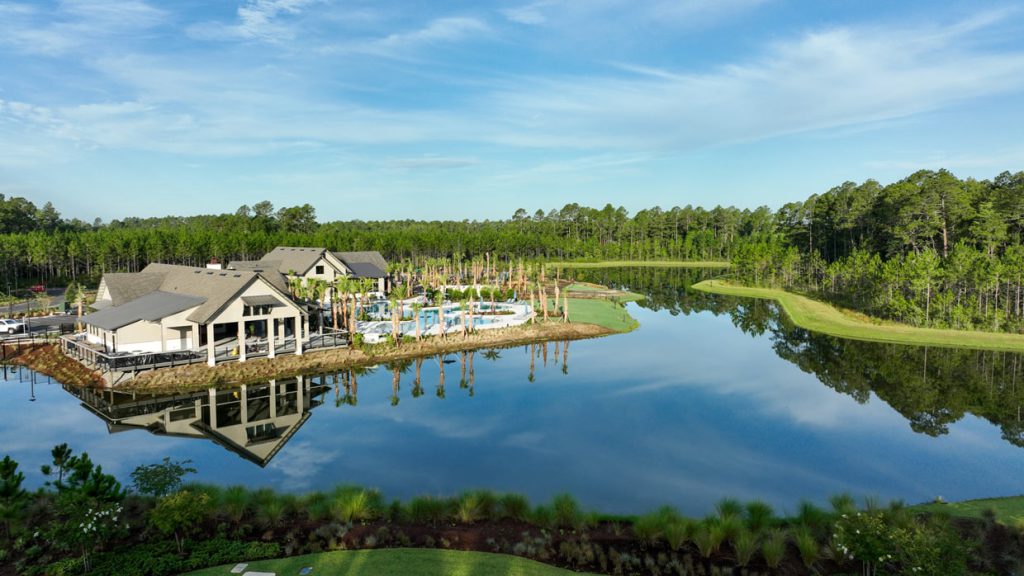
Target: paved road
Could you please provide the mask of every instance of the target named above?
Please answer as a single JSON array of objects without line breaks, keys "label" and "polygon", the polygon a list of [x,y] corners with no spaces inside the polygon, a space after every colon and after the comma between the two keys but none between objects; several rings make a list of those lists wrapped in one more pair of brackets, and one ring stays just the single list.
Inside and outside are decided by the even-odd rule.
[{"label": "paved road", "polygon": [[[30,307],[34,310],[39,309],[39,303],[35,301],[26,301],[22,300],[12,304],[0,305],[0,316],[6,317],[27,311]],[[46,294],[50,297],[49,306],[55,306],[62,311],[65,300],[65,288],[48,288]]]},{"label": "paved road", "polygon": [[[76,315],[62,315],[32,318],[27,321],[28,328],[31,334],[41,334],[45,332],[49,329],[56,328],[63,324],[75,323]],[[0,340],[11,338],[23,337],[25,334],[20,333],[15,335],[0,334]]]}]

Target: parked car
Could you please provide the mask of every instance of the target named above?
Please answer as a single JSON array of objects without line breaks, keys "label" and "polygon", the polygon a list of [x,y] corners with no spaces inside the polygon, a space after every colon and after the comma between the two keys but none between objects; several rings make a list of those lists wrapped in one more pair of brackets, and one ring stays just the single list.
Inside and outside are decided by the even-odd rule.
[{"label": "parked car", "polygon": [[30,288],[31,291],[35,293],[41,293],[46,292],[46,285],[44,284],[38,284],[36,285],[32,285]]},{"label": "parked car", "polygon": [[0,319],[0,333],[12,334],[25,331],[26,327],[25,323],[21,321],[10,319]]}]

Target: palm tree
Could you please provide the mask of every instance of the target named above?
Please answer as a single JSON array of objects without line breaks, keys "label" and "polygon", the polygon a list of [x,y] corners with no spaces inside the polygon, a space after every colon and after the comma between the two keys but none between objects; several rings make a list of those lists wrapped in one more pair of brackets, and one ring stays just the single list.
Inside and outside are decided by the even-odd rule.
[{"label": "palm tree", "polygon": [[81,318],[83,313],[83,308],[86,298],[84,290],[79,283],[75,282],[66,291],[66,297],[68,300],[76,305],[77,311],[76,325],[75,327],[76,331],[82,330]]},{"label": "palm tree", "polygon": [[484,358],[491,361],[495,361],[501,358],[501,354],[499,350],[491,348],[482,353]]},{"label": "palm tree", "polygon": [[445,399],[445,379],[444,358],[444,354],[438,356],[439,372],[439,379],[438,384],[436,390],[436,395],[438,398]]},{"label": "palm tree", "polygon": [[415,373],[414,384],[412,392],[414,398],[422,395],[423,393],[421,382],[421,370],[424,359],[423,357],[417,357],[415,360]]},{"label": "palm tree", "polygon": [[564,375],[568,373],[567,360],[568,354],[569,340],[566,340],[563,345],[562,371]]},{"label": "palm tree", "polygon": [[419,302],[415,302],[411,305],[412,307],[415,324],[415,337],[417,342],[421,341],[420,313],[423,308],[423,304]]},{"label": "palm tree", "polygon": [[469,393],[470,397],[474,397],[475,374],[473,362],[475,353],[472,349],[469,353],[468,365],[469,377]]},{"label": "palm tree", "polygon": [[446,326],[444,316],[444,295],[440,291],[435,294],[435,302],[438,308],[438,319],[441,339],[446,339]]},{"label": "palm tree", "polygon": [[467,351],[462,351],[460,355],[460,388],[466,389],[467,385],[466,375],[467,365]]},{"label": "palm tree", "polygon": [[462,337],[465,338],[468,336],[467,313],[467,302],[464,297],[459,303],[460,304],[461,322]]},{"label": "palm tree", "polygon": [[400,336],[399,332],[400,322],[398,303],[396,292],[394,291],[390,294],[389,302],[391,314],[392,336],[395,345],[398,346],[400,342],[399,341]]},{"label": "palm tree", "polygon": [[319,334],[323,335],[323,321],[322,306],[323,298],[327,291],[327,284],[325,280],[317,278],[313,278],[308,280],[308,289],[307,296],[316,303],[318,331]]},{"label": "palm tree", "polygon": [[391,406],[397,406],[399,402],[399,395],[398,395],[400,384],[400,378],[401,368],[398,363],[392,363],[392,387]]},{"label": "palm tree", "polygon": [[530,363],[528,381],[532,383],[534,382],[536,349],[535,343],[530,343]]}]

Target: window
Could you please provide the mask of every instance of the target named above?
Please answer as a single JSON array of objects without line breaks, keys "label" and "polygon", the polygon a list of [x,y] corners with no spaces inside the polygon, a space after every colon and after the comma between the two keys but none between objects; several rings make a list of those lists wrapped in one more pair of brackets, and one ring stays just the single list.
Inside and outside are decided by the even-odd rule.
[{"label": "window", "polygon": [[320,275],[324,274],[324,266],[322,265],[317,265],[315,268],[315,273],[319,275]]}]

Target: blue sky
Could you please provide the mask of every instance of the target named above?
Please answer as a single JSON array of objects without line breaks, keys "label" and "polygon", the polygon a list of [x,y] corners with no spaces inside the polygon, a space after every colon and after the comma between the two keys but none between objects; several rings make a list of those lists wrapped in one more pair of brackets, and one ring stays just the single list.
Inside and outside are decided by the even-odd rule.
[{"label": "blue sky", "polygon": [[68,217],[87,218],[223,212],[266,199],[278,206],[312,203],[321,219],[508,218],[518,207],[551,209],[572,202],[600,207],[609,202],[633,211],[650,206],[699,205],[778,206],[849,180],[894,181],[919,168],[947,167],[959,176],[985,178],[1024,168],[1024,9],[1014,2],[711,0],[539,0],[412,2],[345,0],[34,0],[27,2],[0,1],[0,193],[53,202]]}]

